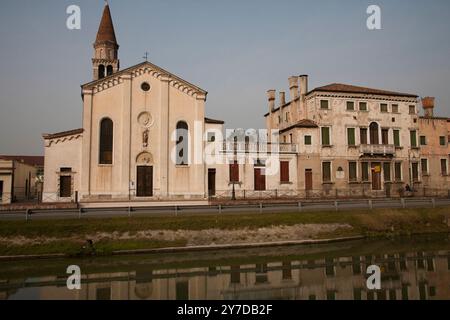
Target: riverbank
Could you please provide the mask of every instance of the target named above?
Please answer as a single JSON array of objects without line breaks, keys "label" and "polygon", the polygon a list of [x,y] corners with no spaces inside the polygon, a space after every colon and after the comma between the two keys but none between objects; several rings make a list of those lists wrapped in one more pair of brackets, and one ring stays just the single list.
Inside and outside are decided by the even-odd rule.
[{"label": "riverbank", "polygon": [[450,208],[438,208],[434,209],[397,209],[295,213],[182,216],[178,217],[143,217],[70,220],[22,221],[5,221],[0,224],[0,256],[15,256],[64,254],[68,256],[99,255],[110,255],[115,253],[141,251],[168,248],[172,249],[215,246],[219,249],[249,245],[255,246],[287,243],[311,243],[316,240],[351,239],[355,237],[380,238],[420,234],[445,233],[450,231],[448,220],[450,216]]}]

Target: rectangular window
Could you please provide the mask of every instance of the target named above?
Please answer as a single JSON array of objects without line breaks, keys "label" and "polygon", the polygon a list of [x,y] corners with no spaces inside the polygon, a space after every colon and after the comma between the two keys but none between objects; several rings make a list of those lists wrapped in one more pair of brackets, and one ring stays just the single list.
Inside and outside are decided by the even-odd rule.
[{"label": "rectangular window", "polygon": [[322,135],[322,145],[325,146],[329,146],[331,145],[330,138],[330,128],[328,127],[322,127],[321,131]]},{"label": "rectangular window", "polygon": [[288,122],[289,120],[289,115],[288,111],[285,115],[285,121]]},{"label": "rectangular window", "polygon": [[321,100],[320,103],[320,108],[324,110],[329,109],[329,101],[327,100]]},{"label": "rectangular window", "polygon": [[323,181],[324,183],[329,182],[331,182],[331,162],[323,162],[322,165],[322,171]]},{"label": "rectangular window", "polygon": [[392,113],[398,113],[399,109],[399,108],[398,104],[393,104],[392,107]]},{"label": "rectangular window", "polygon": [[352,182],[356,182],[357,180],[357,163],[355,162],[349,162],[349,181]]},{"label": "rectangular window", "polygon": [[421,165],[422,173],[423,175],[427,175],[428,173],[428,160],[426,159],[421,159]]},{"label": "rectangular window", "polygon": [[354,111],[355,109],[355,103],[352,101],[347,101],[347,110],[350,111]]},{"label": "rectangular window", "polygon": [[348,145],[350,146],[354,146],[356,145],[355,132],[355,128],[347,128]]},{"label": "rectangular window", "polygon": [[402,166],[401,162],[396,162],[395,165],[395,181],[399,182],[402,181]]},{"label": "rectangular window", "polygon": [[230,182],[239,182],[239,166],[238,161],[234,161],[234,163],[230,164],[229,167]]},{"label": "rectangular window", "polygon": [[207,136],[208,142],[215,142],[215,133],[211,132],[208,132]]},{"label": "rectangular window", "polygon": [[446,138],[445,136],[441,136],[439,137],[440,145],[441,146],[446,146]]},{"label": "rectangular window", "polygon": [[367,144],[367,128],[360,128],[360,143],[364,145]]},{"label": "rectangular window", "polygon": [[361,166],[362,172],[361,170],[362,181],[366,182],[369,181],[369,166],[368,162],[363,162],[362,161]]},{"label": "rectangular window", "polygon": [[280,182],[283,183],[288,183],[290,182],[289,171],[289,161],[280,161]]},{"label": "rectangular window", "polygon": [[361,111],[365,111],[369,110],[367,108],[367,102],[360,102],[359,105],[359,110]]},{"label": "rectangular window", "polygon": [[380,111],[383,112],[388,112],[388,104],[383,103],[381,104],[380,105]]},{"label": "rectangular window", "polygon": [[388,139],[389,134],[389,130],[387,129],[382,129],[382,144],[384,145],[388,145],[389,143],[389,137]]},{"label": "rectangular window", "polygon": [[391,164],[387,162],[383,164],[384,180],[386,182],[391,182]]},{"label": "rectangular window", "polygon": [[441,171],[442,175],[446,176],[448,172],[447,167],[447,160],[445,159],[441,159]]},{"label": "rectangular window", "polygon": [[420,145],[422,146],[426,146],[427,144],[426,140],[426,136],[420,136]]},{"label": "rectangular window", "polygon": [[307,135],[305,136],[304,137],[304,141],[305,145],[312,145],[312,137],[308,135]]},{"label": "rectangular window", "polygon": [[413,180],[414,182],[418,182],[419,181],[419,177],[418,162],[413,162],[412,165],[412,172]]},{"label": "rectangular window", "polygon": [[417,148],[417,132],[415,130],[411,130],[410,133],[410,139],[411,147],[415,148],[416,146]]},{"label": "rectangular window", "polygon": [[393,130],[394,140],[394,144],[396,147],[400,147],[400,131],[398,130]]},{"label": "rectangular window", "polygon": [[410,105],[409,108],[409,114],[416,114],[416,107],[414,105]]}]

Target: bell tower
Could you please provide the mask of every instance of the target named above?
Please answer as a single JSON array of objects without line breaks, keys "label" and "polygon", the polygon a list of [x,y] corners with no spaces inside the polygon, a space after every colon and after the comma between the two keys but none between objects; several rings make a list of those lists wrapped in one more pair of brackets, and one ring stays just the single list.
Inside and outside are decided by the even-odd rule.
[{"label": "bell tower", "polygon": [[119,46],[117,43],[109,5],[107,1],[105,1],[105,5],[102,17],[94,45],[94,58],[92,59],[93,69],[93,76],[94,80],[101,79],[118,71],[120,67],[120,62],[118,58],[118,52]]}]

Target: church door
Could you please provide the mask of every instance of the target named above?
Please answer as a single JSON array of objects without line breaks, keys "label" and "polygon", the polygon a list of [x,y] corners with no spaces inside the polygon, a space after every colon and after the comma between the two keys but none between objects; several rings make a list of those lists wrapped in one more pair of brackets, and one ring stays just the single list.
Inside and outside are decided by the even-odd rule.
[{"label": "church door", "polygon": [[153,167],[151,166],[138,166],[137,169],[137,197],[152,197],[153,195]]}]

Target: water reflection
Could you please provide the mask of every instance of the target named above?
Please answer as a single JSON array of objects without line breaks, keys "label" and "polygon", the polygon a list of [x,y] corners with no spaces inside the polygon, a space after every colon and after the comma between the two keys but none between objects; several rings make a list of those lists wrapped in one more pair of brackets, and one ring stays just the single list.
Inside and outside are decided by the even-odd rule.
[{"label": "water reflection", "polygon": [[[83,274],[81,291],[68,291],[66,285],[65,266],[74,261],[42,262],[38,272],[32,268],[33,263],[28,262],[3,265],[0,277],[0,299],[57,299],[100,300],[119,299],[144,300],[148,299],[161,300],[188,300],[205,299],[224,300],[237,299],[346,300],[389,300],[450,299],[450,247],[447,240],[439,242],[438,247],[434,242],[432,250],[425,250],[430,246],[414,243],[409,246],[420,250],[390,252],[385,245],[364,242],[358,244],[334,246],[321,246],[283,249],[281,257],[273,254],[281,250],[252,250],[253,256],[249,255],[249,251],[230,253],[224,257],[211,254],[189,254],[189,264],[172,256],[160,257],[142,256],[92,260],[81,263]],[[382,269],[382,290],[372,291],[366,289],[366,268],[372,264],[377,264]],[[382,247],[386,253],[363,253],[363,247]],[[358,254],[344,254],[339,252],[358,252]],[[409,243],[403,243],[403,247],[408,247]]]}]

